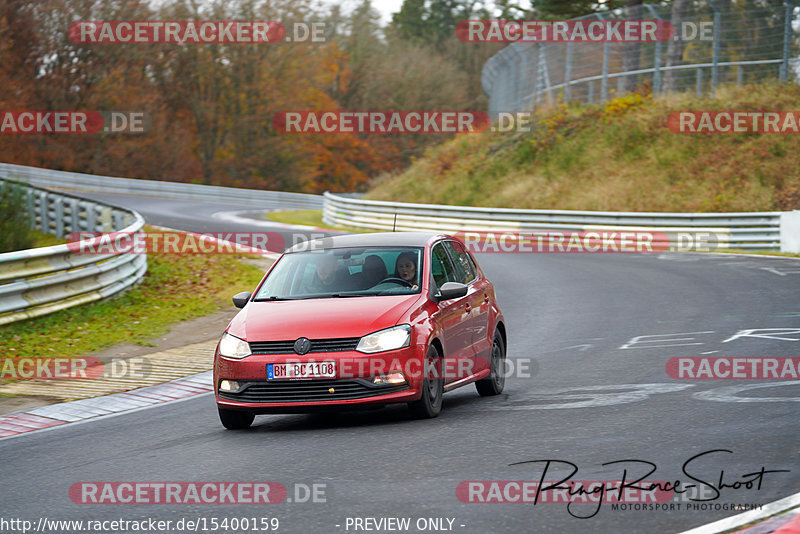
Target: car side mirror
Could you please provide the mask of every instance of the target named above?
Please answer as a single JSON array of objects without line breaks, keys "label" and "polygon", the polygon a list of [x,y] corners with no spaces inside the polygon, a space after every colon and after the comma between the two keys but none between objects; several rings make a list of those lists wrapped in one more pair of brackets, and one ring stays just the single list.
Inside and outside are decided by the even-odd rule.
[{"label": "car side mirror", "polygon": [[244,308],[252,296],[251,292],[242,292],[233,296],[232,299],[234,306],[238,308]]},{"label": "car side mirror", "polygon": [[468,286],[457,282],[446,282],[441,287],[435,297],[436,302],[462,297],[466,295],[468,291]]}]

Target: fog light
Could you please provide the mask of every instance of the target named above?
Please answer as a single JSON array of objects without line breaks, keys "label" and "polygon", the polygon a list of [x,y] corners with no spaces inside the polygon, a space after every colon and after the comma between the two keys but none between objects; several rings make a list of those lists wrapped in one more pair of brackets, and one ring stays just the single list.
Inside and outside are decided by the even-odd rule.
[{"label": "fog light", "polygon": [[374,377],[373,382],[374,384],[383,385],[393,385],[402,384],[406,382],[404,375],[400,372],[392,372],[387,375],[381,375]]},{"label": "fog light", "polygon": [[239,385],[237,381],[231,380],[222,380],[219,387],[220,391],[233,391],[239,389]]}]

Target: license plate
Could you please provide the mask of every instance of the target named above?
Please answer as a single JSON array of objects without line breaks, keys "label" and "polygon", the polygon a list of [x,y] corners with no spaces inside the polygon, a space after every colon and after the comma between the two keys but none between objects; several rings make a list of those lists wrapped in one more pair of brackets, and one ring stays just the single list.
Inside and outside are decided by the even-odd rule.
[{"label": "license plate", "polygon": [[332,361],[326,361],[324,362],[304,362],[272,364],[267,364],[267,376],[268,380],[288,379],[325,378],[336,378],[336,362]]}]

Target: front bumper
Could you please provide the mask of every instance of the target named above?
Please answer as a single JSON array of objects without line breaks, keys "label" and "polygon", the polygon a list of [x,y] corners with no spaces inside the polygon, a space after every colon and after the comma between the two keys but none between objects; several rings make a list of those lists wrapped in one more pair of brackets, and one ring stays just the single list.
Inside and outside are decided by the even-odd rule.
[{"label": "front bumper", "polygon": [[[384,404],[409,402],[420,398],[424,359],[426,352],[425,345],[413,345],[408,347],[376,354],[365,354],[353,351],[309,354],[302,356],[294,354],[268,355],[252,355],[240,360],[224,358],[215,353],[214,385],[217,404],[220,408],[246,410],[255,413],[299,413],[339,409],[343,410],[379,406]],[[291,363],[299,361],[335,361],[337,372],[335,378],[313,379],[293,379],[267,380],[267,364],[278,363]],[[372,380],[375,376],[387,374],[394,371],[402,371],[408,380],[403,384],[375,385]],[[221,380],[236,380],[239,384],[238,389],[231,391],[219,391]]]}]

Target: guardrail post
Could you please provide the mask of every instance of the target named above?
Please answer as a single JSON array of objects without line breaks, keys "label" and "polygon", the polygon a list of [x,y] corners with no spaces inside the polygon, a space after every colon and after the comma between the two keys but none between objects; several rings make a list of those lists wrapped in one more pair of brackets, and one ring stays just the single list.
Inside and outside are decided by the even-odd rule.
[{"label": "guardrail post", "polygon": [[35,197],[33,191],[27,188],[25,190],[27,209],[29,220],[29,226],[33,229],[36,225],[35,201]]},{"label": "guardrail post", "polygon": [[527,54],[523,51],[516,51],[519,57],[520,68],[518,69],[519,73],[515,78],[516,90],[515,99],[516,97],[515,107],[515,111],[523,110],[523,105],[525,93],[525,88],[527,84],[528,73],[527,62]]},{"label": "guardrail post", "polygon": [[549,73],[547,63],[547,57],[545,51],[545,43],[539,43],[538,60],[538,68],[537,79],[546,91],[547,99],[548,104],[552,102],[551,86],[549,77]]},{"label": "guardrail post", "polygon": [[780,217],[780,248],[781,252],[800,253],[800,210],[793,210],[795,211],[783,212]]},{"label": "guardrail post", "polygon": [[[610,50],[609,45],[609,41],[605,39],[603,46],[602,80],[601,83],[601,100],[606,101],[608,97],[608,80],[609,56]],[[602,21],[605,20],[601,14],[596,13],[597,18]]]},{"label": "guardrail post", "polygon": [[121,229],[125,227],[123,219],[123,213],[115,209],[112,213],[112,218],[113,222],[111,230],[116,231]]},{"label": "guardrail post", "polygon": [[63,201],[60,197],[56,197],[53,202],[53,206],[55,222],[55,235],[60,238],[64,237],[64,210]]},{"label": "guardrail post", "polygon": [[95,232],[102,231],[102,229],[99,217],[99,212],[100,208],[93,202],[87,202],[87,231],[91,232]]},{"label": "guardrail post", "polygon": [[785,10],[784,33],[783,53],[781,66],[780,68],[779,81],[785,83],[788,79],[789,61],[791,45],[792,29],[792,22],[794,7],[794,2],[788,1],[784,1]]},{"label": "guardrail post", "polygon": [[712,72],[710,93],[713,97],[718,82],[719,62],[720,49],[721,33],[722,28],[721,23],[721,13],[711,0],[706,0],[714,12],[713,19],[714,31],[714,35],[712,57]]},{"label": "guardrail post", "polygon": [[609,45],[608,41],[605,41],[603,49],[603,63],[602,70],[601,93],[601,97],[602,101],[607,100],[608,96],[608,73],[609,51]]},{"label": "guardrail post", "polygon": [[[653,87],[652,92],[655,94],[659,93],[661,89],[662,79],[661,66],[660,62],[662,50],[662,41],[657,40],[654,47],[653,68]],[[655,20],[662,20],[651,4],[645,4],[645,6],[651,14]]]},{"label": "guardrail post", "polygon": [[571,96],[571,88],[570,83],[571,77],[572,65],[573,45],[572,41],[568,41],[566,48],[565,75],[564,98],[565,100],[569,100]]},{"label": "guardrail post", "polygon": [[79,232],[80,230],[79,202],[78,200],[73,198],[74,199],[70,199],[71,221],[71,232]]},{"label": "guardrail post", "polygon": [[47,192],[40,192],[38,196],[39,198],[39,207],[41,220],[40,221],[40,229],[42,233],[50,233],[48,214],[49,216],[49,209],[47,197]]},{"label": "guardrail post", "polygon": [[696,92],[697,96],[701,96],[702,92],[703,79],[702,68],[697,68],[696,71]]}]

